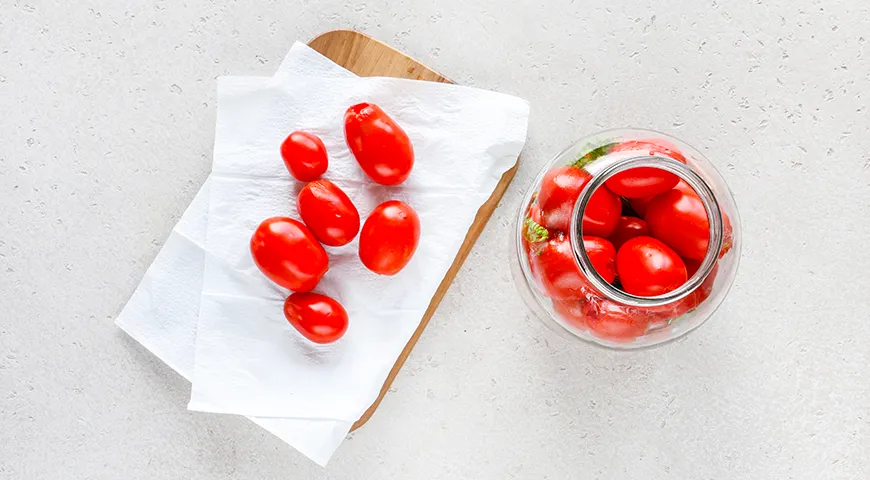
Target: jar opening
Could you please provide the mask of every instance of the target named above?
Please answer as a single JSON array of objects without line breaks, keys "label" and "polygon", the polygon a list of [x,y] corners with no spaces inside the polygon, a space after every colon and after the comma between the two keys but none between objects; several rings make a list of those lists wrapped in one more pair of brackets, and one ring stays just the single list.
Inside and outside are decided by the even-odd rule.
[{"label": "jar opening", "polygon": [[[584,188],[574,206],[570,226],[570,240],[575,260],[579,268],[593,286],[608,299],[627,305],[641,307],[653,307],[675,302],[691,294],[704,280],[714,268],[723,243],[723,218],[717,199],[709,184],[690,167],[685,164],[667,157],[659,156],[638,156],[606,156],[588,164],[584,168],[593,177]],[[707,250],[699,268],[683,285],[672,291],[658,296],[647,297],[630,294],[607,282],[592,265],[583,243],[583,215],[594,192],[603,186],[608,179],[621,172],[642,167],[661,169],[675,175],[685,182],[693,189],[705,208],[709,225],[709,240]]]}]

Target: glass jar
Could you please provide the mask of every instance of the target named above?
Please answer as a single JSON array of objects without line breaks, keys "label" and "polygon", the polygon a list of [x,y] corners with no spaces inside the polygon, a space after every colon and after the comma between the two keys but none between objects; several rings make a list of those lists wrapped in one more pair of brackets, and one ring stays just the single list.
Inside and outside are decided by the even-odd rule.
[{"label": "glass jar", "polygon": [[[537,316],[563,335],[614,349],[634,349],[658,345],[677,338],[699,327],[722,302],[735,278],[741,247],[741,232],[737,206],[722,176],[699,151],[677,139],[658,132],[635,129],[620,129],[598,133],[572,144],[544,167],[525,196],[518,212],[511,252],[513,273],[520,293]],[[628,264],[616,261],[630,256],[615,254],[621,241],[611,233],[614,207],[620,216],[648,217],[648,231],[636,243],[661,241],[679,255],[686,268],[685,284],[651,297],[627,293],[621,283],[637,284],[638,279],[613,279],[617,265],[626,265],[624,274],[630,275]],[[612,283],[594,268],[584,244],[596,245],[589,235],[607,238],[617,244],[605,257],[611,259],[603,271]],[[626,174],[645,180],[663,178],[675,183],[677,176],[681,182],[666,192],[634,199],[616,195],[607,186],[637,198],[649,185],[642,183],[625,186]],[[625,223],[646,224],[635,220],[621,219]]]}]

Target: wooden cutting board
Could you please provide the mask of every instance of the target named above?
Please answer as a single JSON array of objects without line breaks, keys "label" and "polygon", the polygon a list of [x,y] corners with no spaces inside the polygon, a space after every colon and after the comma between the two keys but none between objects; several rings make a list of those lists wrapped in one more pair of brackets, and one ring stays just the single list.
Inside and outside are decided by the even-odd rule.
[{"label": "wooden cutting board", "polygon": [[[337,30],[324,33],[309,42],[309,46],[343,67],[359,76],[385,76],[448,83],[454,83],[445,77],[422,64],[387,45],[358,32],[350,30]],[[513,178],[519,161],[503,175],[491,196],[480,208],[472,225],[466,234],[465,239],[457,255],[432,299],[418,327],[400,355],[381,389],[378,398],[353,426],[352,431],[365,424],[374,413],[401,368],[423,332],[453,280]]]}]

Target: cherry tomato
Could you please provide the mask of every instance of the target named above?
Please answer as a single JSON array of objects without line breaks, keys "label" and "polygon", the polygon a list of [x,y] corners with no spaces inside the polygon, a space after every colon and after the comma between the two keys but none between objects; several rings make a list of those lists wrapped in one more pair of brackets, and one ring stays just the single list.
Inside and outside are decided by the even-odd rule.
[{"label": "cherry tomato", "polygon": [[301,131],[293,131],[281,145],[281,154],[285,164],[291,175],[298,180],[307,182],[317,179],[325,173],[328,167],[328,158],[326,149],[320,138],[313,134]]},{"label": "cherry tomato", "polygon": [[583,312],[586,324],[596,336],[613,341],[622,342],[631,341],[645,334],[650,325],[650,318],[648,313],[638,308],[627,306],[599,297],[590,297],[586,303],[582,304]]},{"label": "cherry tomato", "polygon": [[683,260],[687,270],[687,278],[691,278],[698,270],[701,264],[701,261],[683,258]]},{"label": "cherry tomato", "polygon": [[360,217],[356,208],[350,199],[340,188],[325,178],[308,183],[300,192],[297,201],[297,207],[300,216],[312,233],[321,243],[331,246],[342,246],[352,241],[359,231],[360,227]]},{"label": "cherry tomato", "polygon": [[[709,275],[705,279],[692,293],[682,299],[675,302],[657,307],[652,307],[649,312],[656,317],[659,321],[667,321],[681,316],[695,309],[711,295],[718,270],[718,264],[716,264]],[[690,275],[694,274],[694,270]]]},{"label": "cherry tomato", "polygon": [[640,198],[628,199],[629,204],[634,211],[641,217],[645,218],[645,216],[649,203],[651,203],[655,196],[648,197],[644,197]]},{"label": "cherry tomato", "polygon": [[562,233],[558,233],[545,242],[533,245],[530,255],[530,268],[543,291],[547,296],[555,300],[564,299],[582,299],[590,287],[575,261],[569,238]]},{"label": "cherry tomato", "polygon": [[584,247],[592,265],[599,274],[606,282],[611,283],[614,281],[617,275],[616,268],[616,250],[611,242],[603,238],[591,236],[583,236]]},{"label": "cherry tomato", "polygon": [[[656,195],[639,198],[627,199],[633,210],[641,217],[645,218],[645,216],[648,206],[656,196]],[[675,189],[684,192],[688,194],[697,195],[694,189],[688,185],[684,180],[680,180],[674,188]]]},{"label": "cherry tomato", "polygon": [[674,290],[684,284],[687,279],[686,267],[679,255],[661,241],[651,237],[641,236],[628,240],[618,251],[616,260],[618,274],[625,292],[640,296],[655,296],[664,294]]},{"label": "cherry tomato", "polygon": [[414,163],[414,152],[407,133],[376,104],[360,103],[349,108],[345,114],[345,135],[347,144],[363,171],[374,181],[383,185],[396,185],[406,180],[410,174]]},{"label": "cherry tomato", "polygon": [[697,195],[696,191],[684,181],[680,180],[674,188],[675,189],[683,192],[688,194]]},{"label": "cherry tomato", "polygon": [[555,300],[553,303],[553,308],[557,315],[566,322],[576,327],[584,330],[588,329],[585,320],[585,315],[583,307],[583,300]]},{"label": "cherry tomato", "polygon": [[383,275],[394,275],[403,269],[411,259],[418,245],[420,236],[420,221],[416,211],[405,203],[395,200],[391,200],[383,203],[374,209],[364,223],[360,236],[359,249],[359,255],[362,262],[372,272]]},{"label": "cherry tomato", "polygon": [[640,236],[649,236],[649,231],[645,221],[635,217],[625,216],[621,216],[614,231],[609,238],[615,248],[618,249],[629,239]]},{"label": "cherry tomato", "polygon": [[[719,256],[720,260],[733,246],[733,228],[729,217],[724,211],[721,212],[723,224],[723,242]],[[697,194],[693,188],[689,186],[686,182],[681,180],[674,189],[697,197]],[[649,201],[653,200],[649,197]]]},{"label": "cherry tomato", "polygon": [[695,260],[703,260],[709,243],[709,224],[706,211],[700,199],[694,194],[690,194],[677,189],[673,189],[658,196],[649,204],[645,216],[651,235],[664,242],[684,258]]},{"label": "cherry tomato", "polygon": [[[641,198],[661,194],[673,188],[681,180],[676,175],[660,169],[651,167],[639,167],[618,173],[607,180],[605,184],[613,193],[629,198]],[[665,145],[659,140],[643,140],[623,142],[612,147],[609,153],[629,151],[637,151],[639,155],[666,156],[686,164],[686,158],[673,146]]]},{"label": "cherry tomato", "polygon": [[324,249],[303,223],[287,217],[274,217],[265,220],[258,226],[251,239],[250,247],[254,262],[269,279],[283,287],[298,292],[306,292],[312,290],[328,270],[328,258]]},{"label": "cherry tomato", "polygon": [[[554,168],[547,172],[543,178],[537,201],[541,208],[543,225],[548,228],[564,231],[568,231],[573,210],[582,190],[591,178],[589,174],[580,168],[569,166]],[[605,187],[601,186],[593,193],[583,214],[583,231],[584,235],[608,237],[615,227],[621,212],[622,207],[620,199]]]},{"label": "cherry tomato", "polygon": [[311,341],[320,344],[325,344],[334,342],[343,336],[348,326],[348,317],[346,312],[339,302],[325,295],[314,293],[294,293],[285,300],[284,307],[284,313],[287,320],[305,337]]}]

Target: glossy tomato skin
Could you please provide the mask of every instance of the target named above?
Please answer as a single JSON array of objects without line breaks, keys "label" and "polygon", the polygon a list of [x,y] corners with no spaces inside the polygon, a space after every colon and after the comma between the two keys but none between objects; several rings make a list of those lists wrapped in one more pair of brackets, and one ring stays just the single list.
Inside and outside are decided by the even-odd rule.
[{"label": "glossy tomato skin", "polygon": [[319,179],[305,185],[300,192],[297,199],[297,207],[300,216],[315,237],[322,243],[329,246],[341,246],[350,243],[360,230],[360,216],[356,208],[350,199],[340,188],[330,181],[325,179]]},{"label": "glossy tomato skin", "polygon": [[[543,225],[548,228],[567,232],[570,226],[570,222],[574,207],[583,189],[592,177],[580,168],[569,166],[553,168],[544,175],[538,195],[537,201],[541,208]],[[622,207],[620,199],[605,187],[601,186],[593,193],[583,214],[583,234],[588,235],[606,237],[610,235],[615,227],[621,213]]]},{"label": "glossy tomato skin", "polygon": [[588,236],[583,236],[584,247],[592,265],[607,283],[613,283],[617,276],[616,265],[616,250],[613,244],[609,241],[600,237]]},{"label": "glossy tomato skin", "polygon": [[[615,194],[629,198],[640,198],[658,195],[672,189],[681,179],[672,173],[656,168],[648,167],[639,167],[618,173],[610,178],[605,183]],[[685,158],[674,146],[664,145],[662,141],[641,140],[620,143],[611,148],[610,152],[633,151],[652,156],[666,156],[686,164]]]},{"label": "glossy tomato skin", "polygon": [[287,320],[292,325],[305,337],[314,343],[323,344],[335,342],[343,336],[348,326],[348,316],[345,310],[339,302],[325,295],[314,293],[294,293],[285,300],[284,307],[284,313]]},{"label": "glossy tomato skin", "polygon": [[583,330],[588,330],[585,320],[585,314],[583,306],[584,300],[571,299],[573,300],[553,300],[553,308],[557,315],[567,323]]},{"label": "glossy tomato skin", "polygon": [[410,174],[414,164],[414,151],[408,136],[404,130],[377,105],[368,103],[362,103],[349,107],[345,114],[345,135],[347,144],[363,171],[375,182],[384,185],[397,185],[406,180]]},{"label": "glossy tomato skin", "polygon": [[664,242],[684,258],[701,261],[704,257],[709,243],[709,224],[706,211],[701,200],[697,195],[688,193],[677,189],[673,189],[658,196],[650,203],[646,211],[645,218],[652,236]]},{"label": "glossy tomato skin", "polygon": [[532,245],[529,257],[531,271],[546,296],[554,300],[581,299],[591,288],[575,261],[569,238],[561,233],[557,233],[548,240]]},{"label": "glossy tomato skin", "polygon": [[265,220],[258,226],[251,239],[250,246],[253,259],[258,268],[271,280],[282,287],[298,292],[306,292],[312,290],[328,270],[328,256],[321,245],[304,224],[296,220],[285,217],[274,217]]},{"label": "glossy tomato skin", "polygon": [[687,278],[691,278],[699,269],[702,262],[695,260],[683,258],[683,260],[687,270]]},{"label": "glossy tomato skin", "polygon": [[313,134],[302,131],[293,131],[281,145],[281,155],[288,170],[294,178],[301,181],[308,182],[315,180],[323,175],[328,167],[328,157],[326,149],[320,138]]},{"label": "glossy tomato skin", "polygon": [[665,294],[678,288],[686,282],[687,278],[686,267],[679,255],[661,241],[651,237],[641,236],[629,240],[618,250],[616,262],[617,269],[624,291],[637,296],[655,296]]},{"label": "glossy tomato skin", "polygon": [[649,236],[649,231],[646,222],[639,218],[627,216],[621,216],[612,235],[608,238],[617,250],[627,241],[632,238],[640,236]]},{"label": "glossy tomato skin", "polygon": [[382,275],[395,275],[405,267],[413,256],[419,243],[421,227],[419,217],[413,208],[402,202],[395,200],[390,200],[376,207],[365,221],[360,234],[359,255],[362,262],[370,271]]},{"label": "glossy tomato skin", "polygon": [[649,327],[651,319],[648,313],[638,308],[623,305],[600,297],[595,296],[589,298],[582,306],[586,324],[594,335],[609,340],[619,342],[629,342],[645,334]]},{"label": "glossy tomato skin", "polygon": [[[649,311],[659,321],[666,321],[677,318],[695,309],[711,295],[718,270],[718,264],[716,264],[709,275],[705,279],[700,286],[687,296],[682,299],[675,302],[656,307],[652,307]],[[694,270],[690,276],[697,270]]]}]

